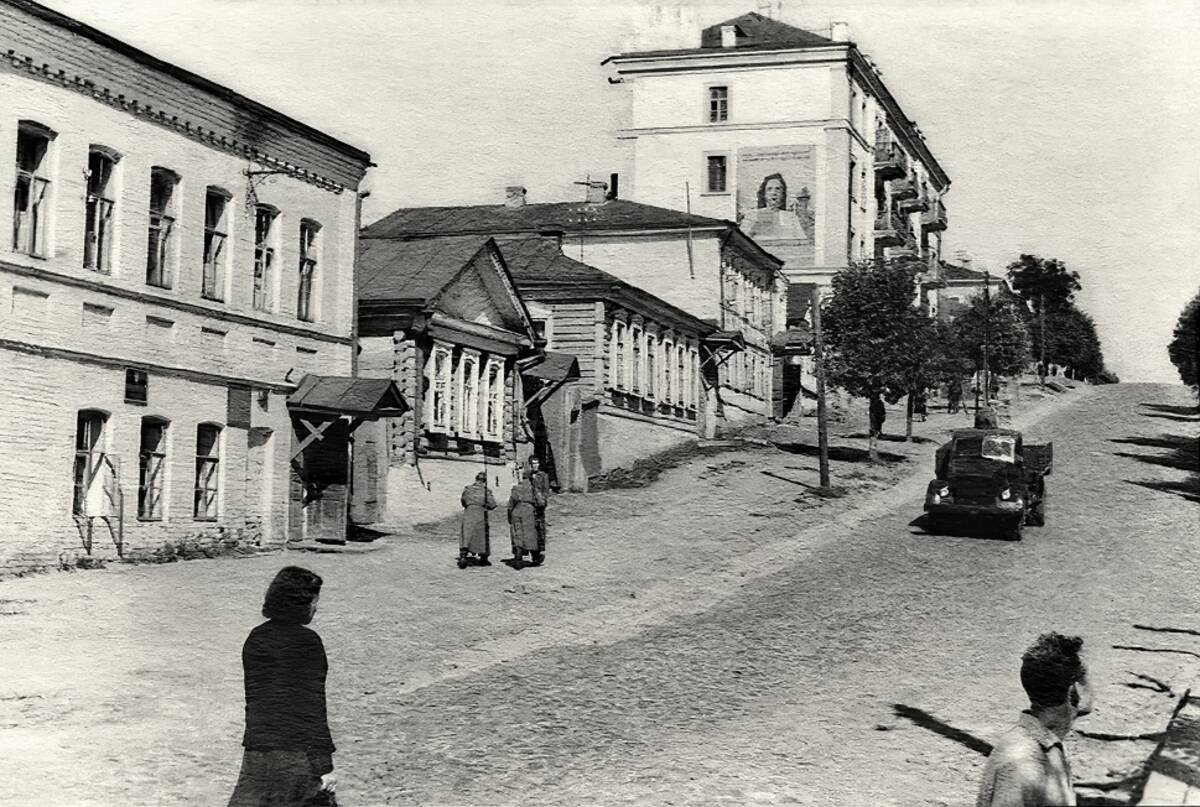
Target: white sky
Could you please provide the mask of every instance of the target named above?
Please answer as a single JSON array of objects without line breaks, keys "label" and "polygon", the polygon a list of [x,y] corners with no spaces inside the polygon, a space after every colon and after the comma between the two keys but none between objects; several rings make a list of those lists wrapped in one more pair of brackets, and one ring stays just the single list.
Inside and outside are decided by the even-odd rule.
[{"label": "white sky", "polygon": [[[1179,381],[1164,351],[1178,314],[1200,285],[1197,258],[1200,165],[1200,2],[1123,0],[783,0],[782,20],[812,29],[827,28],[831,18],[848,21],[852,38],[875,60],[908,115],[918,122],[951,179],[947,256],[964,249],[981,266],[999,272],[1022,251],[1061,258],[1083,277],[1082,305],[1097,321],[1108,362],[1124,380]],[[627,114],[624,88],[607,84],[601,59],[631,46],[652,45],[669,34],[644,27],[654,6],[676,9],[706,25],[756,9],[755,0],[584,0],[439,0],[41,0],[121,39],[253,97],[368,151],[379,165],[368,178],[367,223],[402,205],[500,203],[505,184],[525,184],[533,202],[581,198],[575,180],[627,170],[628,153],[612,136]]]}]

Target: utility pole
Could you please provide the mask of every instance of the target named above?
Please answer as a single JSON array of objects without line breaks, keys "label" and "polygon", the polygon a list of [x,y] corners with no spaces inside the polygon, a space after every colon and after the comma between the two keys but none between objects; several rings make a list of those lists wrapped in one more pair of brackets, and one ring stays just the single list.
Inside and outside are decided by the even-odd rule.
[{"label": "utility pole", "polygon": [[990,317],[991,313],[990,302],[990,273],[985,270],[985,279],[984,298],[985,304],[984,337],[982,354],[983,362],[982,382],[985,402],[990,402],[990,376],[989,357],[990,335]]},{"label": "utility pole", "polygon": [[820,315],[820,297],[818,284],[813,283],[810,287],[813,335],[814,339],[814,366],[817,390],[817,407],[819,458],[819,481],[821,488],[830,488],[829,453],[826,405],[825,374],[823,363],[823,339]]},{"label": "utility pole", "polygon": [[1040,384],[1044,387],[1045,381],[1046,359],[1046,340],[1044,310],[1044,288],[1039,291],[1039,302],[1038,306],[1039,320],[1040,363],[1043,372],[1040,375]]}]

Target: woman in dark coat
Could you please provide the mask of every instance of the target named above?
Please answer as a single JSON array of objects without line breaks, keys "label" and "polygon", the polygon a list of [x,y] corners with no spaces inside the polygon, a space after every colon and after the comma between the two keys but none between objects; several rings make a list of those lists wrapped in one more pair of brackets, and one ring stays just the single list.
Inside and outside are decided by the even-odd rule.
[{"label": "woman in dark coat", "polygon": [[522,561],[526,552],[530,552],[533,564],[541,564],[544,559],[544,545],[539,542],[539,532],[537,524],[537,510],[544,505],[544,500],[540,492],[531,482],[529,470],[525,470],[521,480],[512,488],[508,504],[508,517],[513,548],[514,560]]},{"label": "woman in dark coat", "polygon": [[461,526],[458,566],[461,570],[468,565],[468,555],[476,554],[481,565],[491,565],[488,559],[490,552],[490,535],[487,512],[496,508],[497,504],[487,484],[487,473],[482,471],[476,475],[474,483],[464,488],[461,498],[461,504],[464,509]]},{"label": "woman in dark coat", "polygon": [[323,579],[305,568],[291,566],[281,569],[268,588],[261,614],[268,619],[251,631],[242,650],[246,704],[245,748],[241,772],[228,807],[290,807],[313,803],[322,792],[332,795],[333,745],[327,720],[325,690],[327,658],[319,635],[306,626],[315,614]]}]

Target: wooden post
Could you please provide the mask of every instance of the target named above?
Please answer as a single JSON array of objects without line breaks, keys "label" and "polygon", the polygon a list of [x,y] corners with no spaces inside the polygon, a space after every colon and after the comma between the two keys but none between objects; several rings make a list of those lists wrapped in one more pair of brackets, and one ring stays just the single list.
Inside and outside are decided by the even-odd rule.
[{"label": "wooden post", "polygon": [[823,338],[821,326],[819,286],[814,283],[811,287],[811,303],[814,344],[814,366],[817,390],[817,409],[819,456],[819,481],[822,488],[830,488],[829,454],[826,407],[825,375],[823,364]]}]

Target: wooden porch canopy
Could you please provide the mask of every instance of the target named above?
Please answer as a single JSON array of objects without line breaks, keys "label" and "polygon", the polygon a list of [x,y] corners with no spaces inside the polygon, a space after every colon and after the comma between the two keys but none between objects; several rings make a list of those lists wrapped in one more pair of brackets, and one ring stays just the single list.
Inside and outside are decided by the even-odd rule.
[{"label": "wooden porch canopy", "polygon": [[313,442],[324,438],[324,433],[332,424],[341,420],[348,420],[351,433],[364,421],[401,416],[411,409],[391,379],[360,378],[339,376],[322,376],[307,374],[289,398],[287,404],[290,411],[308,432],[297,444],[292,455],[293,459]]},{"label": "wooden porch canopy", "polygon": [[744,351],[746,347],[744,336],[740,331],[715,331],[704,337],[701,343],[708,354],[701,363],[702,368],[711,362],[715,368],[729,360],[735,353]]},{"label": "wooden porch canopy", "polygon": [[580,372],[577,359],[574,355],[560,352],[544,351],[536,364],[521,368],[520,372],[523,377],[535,379],[542,383],[542,388],[526,402],[526,407],[531,408],[539,404],[564,384],[580,378]]}]

